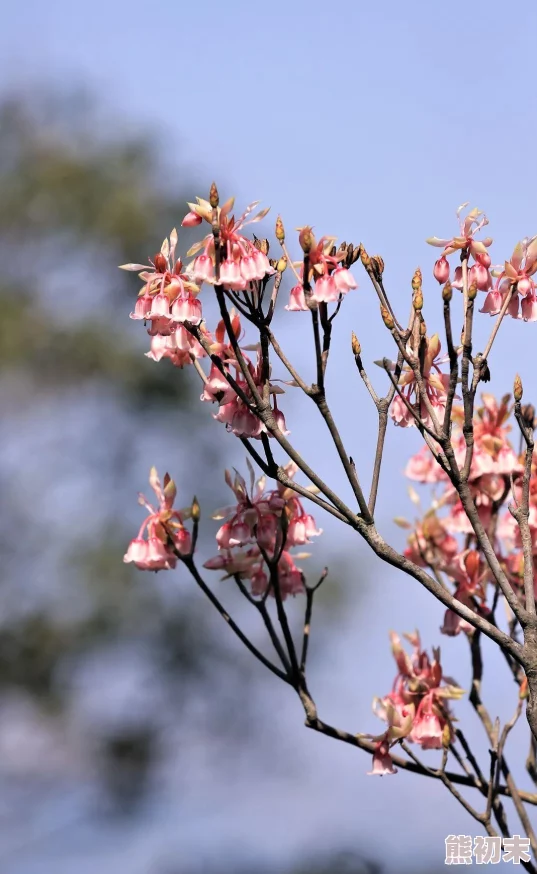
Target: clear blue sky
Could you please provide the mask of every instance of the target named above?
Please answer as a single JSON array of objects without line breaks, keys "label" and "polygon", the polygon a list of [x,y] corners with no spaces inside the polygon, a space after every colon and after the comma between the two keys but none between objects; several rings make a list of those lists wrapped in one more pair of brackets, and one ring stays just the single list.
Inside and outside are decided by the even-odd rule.
[{"label": "clear blue sky", "polygon": [[[423,243],[427,235],[449,236],[456,231],[454,209],[465,200],[488,212],[495,263],[509,257],[516,240],[537,232],[535,157],[537,125],[534,109],[536,76],[532,37],[537,27],[537,5],[488,2],[455,5],[419,2],[245,3],[97,0],[85,5],[59,0],[4,4],[0,37],[0,71],[6,87],[50,82],[89,85],[111,108],[161,137],[163,146],[202,170],[207,179],[233,180],[240,203],[258,199],[281,214],[288,229],[310,222],[320,232],[359,242],[384,256],[392,299],[406,315],[411,274],[419,263],[428,277],[436,253]],[[363,777],[368,762],[322,740],[304,739],[299,711],[290,707],[283,718],[290,735],[286,748],[302,742],[319,763],[319,776],[311,776],[312,821],[348,838],[365,828],[384,842],[392,856],[403,838],[408,852],[440,854],[447,831],[474,832],[474,827],[440,791],[398,778],[384,782]],[[348,726],[353,715],[359,731],[376,727],[367,714],[371,695],[388,688],[393,674],[385,637],[390,626],[408,630],[419,623],[429,644],[437,641],[442,612],[411,583],[376,565],[377,608],[364,643],[358,648],[350,626],[345,641],[350,650],[333,658],[342,671],[336,683],[320,680],[330,718]],[[370,288],[359,273],[360,290],[348,298],[336,328],[329,391],[356,458],[372,449],[374,416],[349,360],[348,345],[351,326],[361,338],[366,362],[391,354]],[[498,342],[491,366],[496,393],[509,390],[515,371],[522,373],[527,396],[537,400],[537,385],[532,368],[537,325],[509,324]],[[410,512],[401,472],[408,454],[419,445],[415,436],[390,430],[391,453],[380,495],[385,530],[389,532],[391,516]],[[324,434],[305,429],[294,409],[288,420],[295,439],[338,487],[344,480],[326,453]],[[290,314],[280,320],[280,334],[298,346],[297,359],[307,367],[309,334],[299,341],[302,315]],[[464,686],[466,667],[464,641],[442,641],[446,660]],[[438,309],[437,285],[427,279],[425,315],[432,329]],[[246,821],[257,842],[265,839],[262,800],[257,822],[251,810]],[[404,795],[416,788],[421,791],[421,809],[403,806]],[[288,787],[280,818],[283,826],[297,797]],[[476,336],[483,338],[492,323],[481,315]],[[238,794],[230,803],[230,810],[245,812]],[[336,549],[357,547],[346,539]],[[347,705],[356,689],[361,701]],[[418,822],[427,821],[428,839]],[[300,836],[309,831],[297,823]]]}]

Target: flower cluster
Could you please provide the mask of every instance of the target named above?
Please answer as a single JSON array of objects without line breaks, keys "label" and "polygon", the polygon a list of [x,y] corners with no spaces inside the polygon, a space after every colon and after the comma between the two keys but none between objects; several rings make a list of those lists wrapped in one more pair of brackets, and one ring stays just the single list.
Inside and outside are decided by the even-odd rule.
[{"label": "flower cluster", "polygon": [[[220,321],[215,332],[215,340],[211,344],[211,352],[219,355],[224,372],[216,365],[212,363],[208,378],[204,382],[204,389],[200,399],[205,402],[218,402],[219,411],[213,416],[216,420],[225,424],[227,429],[238,437],[245,437],[260,439],[263,434],[272,437],[265,425],[252,411],[253,400],[251,389],[242,372],[231,344],[226,341],[226,332],[224,322]],[[243,347],[242,354],[252,380],[261,395],[264,382],[262,362],[259,350],[255,366]],[[288,434],[284,414],[278,408],[276,396],[283,393],[283,388],[269,382],[269,395],[272,399],[272,411],[275,422],[283,435]],[[237,341],[241,340],[241,328],[240,317],[233,309],[230,314],[231,327]],[[234,382],[240,393],[230,384],[224,373],[232,373]]]},{"label": "flower cluster", "polygon": [[147,331],[151,338],[150,351],[145,354],[155,362],[167,357],[176,366],[181,367],[191,363],[192,359],[205,356],[205,352],[200,344],[185,327],[185,322],[198,326],[202,323],[202,308],[198,296],[200,288],[194,281],[192,271],[184,268],[181,259],[175,259],[175,251],[177,244],[177,233],[174,228],[169,239],[164,240],[160,252],[154,256],[149,265],[133,264],[122,265],[122,269],[139,272],[139,278],[145,282],[140,292],[134,310],[130,315],[132,319],[141,320],[149,324]]},{"label": "flower cluster", "polygon": [[[291,548],[308,544],[311,537],[321,534],[312,516],[306,513],[295,492],[279,484],[275,490],[265,491],[266,481],[264,477],[256,481],[253,470],[248,462],[250,474],[249,489],[242,475],[236,472],[233,480],[228,470],[225,475],[226,482],[236,498],[236,504],[218,511],[213,518],[224,520],[216,535],[219,554],[205,562],[205,568],[225,571],[225,577],[235,576],[250,583],[252,596],[262,596],[268,593],[275,595],[270,575],[270,565],[275,564],[282,598],[304,592],[304,580],[302,571],[295,565],[294,558],[306,557],[305,553],[294,557],[288,552]],[[297,466],[291,463],[285,469],[290,479],[296,474]]]},{"label": "flower cluster", "polygon": [[[262,241],[257,241],[257,245],[245,237],[241,232],[245,225],[261,221],[270,210],[265,208],[252,217],[248,218],[260,202],[251,203],[237,221],[230,213],[234,205],[234,198],[230,198],[222,207],[214,206],[209,202],[198,197],[195,204],[188,203],[190,210],[183,220],[182,225],[188,227],[199,225],[204,221],[211,226],[211,230],[205,238],[190,248],[188,256],[197,254],[192,269],[195,280],[200,283],[219,284],[231,291],[242,291],[251,290],[253,282],[263,280],[275,272],[267,256],[268,246],[263,247]],[[216,239],[220,245],[217,259]],[[215,228],[218,233],[215,237]]]},{"label": "flower cluster", "polygon": [[[431,338],[425,337],[423,341],[423,362],[421,368],[421,378],[428,402],[441,425],[443,421],[447,394],[449,384],[449,375],[441,372],[440,366],[447,360],[440,356],[441,345],[439,337],[436,333]],[[390,416],[396,425],[404,427],[416,425],[416,419],[409,407],[415,408],[420,418],[428,427],[432,426],[431,418],[425,398],[420,396],[414,372],[410,366],[404,365],[399,380],[400,392],[395,396],[390,409]],[[395,365],[391,364],[391,369],[395,370]]]},{"label": "flower cluster", "polygon": [[434,246],[443,247],[444,251],[434,266],[433,274],[439,283],[444,284],[451,280],[451,287],[463,289],[463,266],[456,267],[452,278],[447,256],[459,251],[468,259],[473,259],[473,263],[469,266],[467,279],[468,287],[475,285],[476,289],[487,293],[481,311],[494,316],[504,309],[513,318],[528,321],[537,321],[537,299],[535,282],[532,278],[537,270],[537,237],[526,238],[517,244],[509,261],[505,261],[503,266],[491,266],[491,259],[488,250],[493,240],[488,237],[480,241],[475,239],[475,234],[488,224],[487,218],[478,209],[472,209],[465,218],[461,218],[461,212],[468,204],[464,203],[457,212],[460,224],[459,236],[449,239],[430,238],[426,241]]},{"label": "flower cluster", "polygon": [[[355,251],[352,246],[344,244],[337,249],[334,245],[335,238],[323,236],[317,244],[311,228],[300,228],[301,233],[299,239],[307,255],[308,273],[304,284],[304,263],[292,265],[298,282],[291,290],[289,303],[285,308],[290,311],[308,311],[314,303],[337,303],[351,290],[357,288],[357,284],[348,267],[353,261]],[[305,283],[310,290],[307,298],[304,289]]]},{"label": "flower cluster", "polygon": [[[190,533],[184,526],[184,521],[191,513],[191,509],[179,511],[173,509],[176,493],[175,483],[166,472],[162,484],[155,468],[150,471],[149,482],[158,500],[158,508],[153,507],[141,493],[139,497],[139,503],[146,508],[149,514],[143,522],[137,535],[130,543],[123,560],[127,563],[132,562],[141,570],[155,571],[172,569],[176,566],[178,555],[189,555],[192,550],[192,542]],[[144,531],[148,536],[144,539]]]},{"label": "flower cluster", "polygon": [[[455,596],[463,603],[484,615],[490,613],[486,604],[486,584],[492,577],[476,548],[474,532],[455,488],[434,459],[428,447],[424,446],[407,464],[406,474],[410,479],[425,484],[435,484],[437,489],[432,507],[416,525],[410,537],[405,554],[420,566],[429,567],[442,574],[453,584]],[[511,483],[515,483],[515,493],[519,492],[523,468],[508,438],[510,428],[508,420],[512,410],[509,394],[499,402],[492,395],[485,393],[474,417],[474,443],[468,485],[481,522],[486,531],[492,532],[495,552],[505,566],[510,569],[520,591],[520,572],[522,561],[520,537],[516,523],[508,511],[498,520],[498,514],[511,492]],[[463,466],[467,449],[462,430],[463,410],[455,406],[452,413],[453,423],[452,441],[459,468]],[[448,609],[442,630],[445,634],[456,635],[462,630],[471,632],[471,627]],[[532,517],[537,523],[537,502]],[[536,550],[537,554],[537,525],[534,525]],[[459,542],[457,535],[462,535],[464,543]]]},{"label": "flower cluster", "polygon": [[[206,223],[211,227],[205,237],[190,248],[186,256],[195,258],[185,266],[175,255],[178,239],[175,228],[148,265],[132,263],[123,265],[122,269],[138,272],[143,284],[131,318],[145,322],[151,341],[147,357],[157,362],[166,358],[179,368],[194,363],[205,384],[200,400],[218,404],[219,410],[213,417],[238,437],[260,439],[264,435],[273,436],[254,410],[253,384],[260,395],[270,394],[272,418],[282,434],[288,433],[283,412],[278,407],[276,396],[284,390],[270,381],[267,387],[267,364],[262,362],[259,345],[243,346],[244,335],[238,312],[232,308],[229,315],[231,330],[221,320],[213,333],[205,326],[200,295],[204,284],[220,289],[228,295],[248,295],[259,302],[266,283],[277,271],[268,259],[269,241],[244,236],[244,226],[261,221],[268,214],[268,208],[253,214],[258,202],[251,203],[237,220],[232,213],[234,197],[221,206],[214,184],[208,201],[198,197],[181,223],[185,227],[194,227]],[[323,237],[318,244],[310,233],[308,283],[314,283],[310,301],[338,301],[357,284],[348,268],[356,259],[359,252],[346,244],[336,249],[333,238]],[[301,284],[291,291],[290,309],[307,309]],[[208,375],[197,360],[218,355],[219,363],[212,359]],[[247,379],[237,359],[238,354],[246,364],[251,379]],[[299,279],[303,274],[304,264],[292,268]],[[257,359],[252,361],[247,352],[257,350]],[[304,246],[304,228],[298,240]],[[282,271],[288,263],[284,257]]]},{"label": "flower cluster", "polygon": [[389,749],[403,739],[421,746],[422,750],[439,749],[450,744],[452,734],[451,717],[447,702],[451,699],[460,699],[465,692],[451,679],[443,676],[439,649],[433,649],[432,661],[422,647],[418,632],[404,635],[413,648],[409,656],[402,647],[399,636],[392,632],[391,637],[392,650],[398,670],[391,692],[382,699],[374,698],[373,710],[388,726],[385,732],[380,735],[365,735],[376,742],[371,774],[376,775],[396,774],[397,770],[394,766]]}]

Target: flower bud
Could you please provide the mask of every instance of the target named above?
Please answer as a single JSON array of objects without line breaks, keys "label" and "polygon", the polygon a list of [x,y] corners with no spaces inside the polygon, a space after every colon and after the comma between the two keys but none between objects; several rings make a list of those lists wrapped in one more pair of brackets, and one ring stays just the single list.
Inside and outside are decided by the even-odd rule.
[{"label": "flower bud", "polygon": [[436,280],[441,284],[446,283],[449,279],[450,271],[449,264],[446,257],[442,256],[441,258],[436,261],[433,270],[433,275]]},{"label": "flower bud", "polygon": [[470,577],[473,577],[478,574],[480,565],[480,557],[478,552],[474,550],[470,550],[464,560],[464,564],[467,572]]},{"label": "flower bud", "polygon": [[468,289],[468,300],[471,301],[475,300],[475,299],[477,295],[477,284],[474,282],[472,282]]},{"label": "flower bud", "polygon": [[517,374],[514,381],[514,386],[513,391],[515,402],[519,403],[521,401],[523,394],[523,388],[521,379],[519,375]]},{"label": "flower bud", "polygon": [[287,257],[283,257],[278,260],[273,262],[274,267],[279,273],[283,273],[287,267]]},{"label": "flower bud", "polygon": [[365,268],[369,267],[371,262],[371,258],[370,257],[364,248],[361,243],[360,248],[360,256],[362,263]]},{"label": "flower bud", "polygon": [[210,189],[209,200],[210,205],[214,209],[218,207],[219,203],[219,196],[216,184],[217,183],[213,182]]},{"label": "flower bud", "polygon": [[311,226],[306,226],[300,229],[299,239],[299,243],[305,255],[309,253],[314,244],[314,238]]},{"label": "flower bud", "polygon": [[477,262],[481,265],[487,269],[491,266],[491,259],[489,254],[487,252],[483,253],[476,253],[475,258],[476,262]]},{"label": "flower bud", "polygon": [[191,518],[196,522],[198,522],[200,518],[200,506],[196,497],[194,496],[191,507]]},{"label": "flower bud", "polygon": [[352,255],[352,259],[349,265],[357,262],[361,257],[362,252],[363,248],[361,243],[357,248],[353,250]]},{"label": "flower bud", "polygon": [[423,307],[423,296],[422,291],[420,286],[414,291],[413,298],[413,307],[416,312],[420,312]]},{"label": "flower bud", "polygon": [[394,321],[388,309],[381,304],[380,309],[382,318],[385,325],[389,330],[393,330],[394,326]]},{"label": "flower bud", "polygon": [[254,247],[264,255],[268,255],[269,249],[269,242],[267,239],[263,239],[257,238],[254,234],[253,236]]},{"label": "flower bud", "polygon": [[353,331],[351,337],[352,350],[353,354],[357,356],[361,354],[361,346],[359,341],[357,337]]},{"label": "flower bud", "polygon": [[416,291],[421,288],[422,282],[422,274],[420,268],[417,268],[413,276],[411,285],[413,290]]},{"label": "flower bud", "polygon": [[452,298],[452,288],[451,284],[448,280],[445,284],[442,293],[442,297],[445,302],[450,302]]},{"label": "flower bud", "polygon": [[155,255],[154,260],[155,269],[160,273],[164,273],[167,268],[167,263],[166,259],[163,254],[159,252]]},{"label": "flower bud", "polygon": [[380,255],[371,256],[371,265],[378,279],[381,279],[382,275],[384,271],[384,261]]},{"label": "flower bud", "polygon": [[285,232],[283,223],[280,216],[278,216],[276,222],[275,229],[275,233],[277,240],[281,243],[283,243],[285,239]]}]

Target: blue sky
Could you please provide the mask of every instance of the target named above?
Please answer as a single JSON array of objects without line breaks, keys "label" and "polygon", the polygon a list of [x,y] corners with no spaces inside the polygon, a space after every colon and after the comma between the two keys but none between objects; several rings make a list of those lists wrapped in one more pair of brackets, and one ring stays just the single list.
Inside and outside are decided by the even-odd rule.
[{"label": "blue sky", "polygon": [[[394,305],[406,316],[412,272],[419,263],[425,274],[425,316],[432,331],[439,312],[438,290],[430,275],[435,254],[423,241],[430,235],[451,236],[456,230],[455,209],[464,200],[485,210],[490,220],[494,263],[509,257],[516,240],[537,233],[534,96],[536,75],[533,48],[527,37],[537,27],[537,5],[513,7],[498,0],[453,6],[418,2],[248,4],[244,3],[96,0],[83,6],[64,0],[4,4],[0,49],[0,71],[6,87],[48,83],[89,85],[114,113],[158,137],[173,166],[194,166],[208,180],[231,180],[240,206],[257,198],[281,215],[288,229],[310,222],[316,231],[363,243],[385,258],[387,283]],[[441,854],[444,833],[475,828],[436,787],[423,787],[419,812],[402,809],[405,794],[417,786],[401,777],[389,782],[366,779],[366,762],[322,739],[304,738],[299,711],[290,706],[282,719],[293,743],[302,744],[320,761],[318,777],[312,776],[312,797],[330,796],[330,811],[322,807],[332,835],[353,836],[358,824],[385,841],[386,816],[390,820],[389,854],[394,855],[404,833],[412,849]],[[376,564],[371,572],[376,590],[368,596],[367,631],[357,647],[352,621],[345,626],[345,650],[334,654],[334,671],[318,679],[331,720],[366,731],[376,728],[368,713],[371,696],[390,687],[392,669],[387,644],[387,629],[421,626],[427,644],[437,642],[441,611],[415,584]],[[363,275],[357,273],[360,289],[348,297],[336,327],[328,384],[330,399],[365,481],[374,442],[375,417],[349,357],[349,330],[357,331],[372,376],[372,361],[392,353],[377,313],[377,302]],[[509,391],[515,371],[522,374],[527,398],[537,398],[533,361],[536,325],[509,322],[498,339],[491,365],[495,392]],[[392,430],[379,501],[382,531],[402,541],[390,519],[411,512],[401,473],[408,455],[420,445],[416,435]],[[330,455],[322,429],[304,425],[303,406],[292,402],[288,423],[297,444],[337,487],[345,488],[344,478]],[[302,314],[281,315],[277,331],[295,348],[296,361],[307,371],[312,356]],[[366,560],[362,547],[324,521],[329,549]],[[467,672],[464,641],[442,641],[451,674]],[[482,345],[492,322],[480,315],[475,336]],[[283,826],[295,796],[288,788],[289,801],[281,806]],[[229,809],[244,811],[240,792]],[[263,808],[254,835],[262,840]]]}]

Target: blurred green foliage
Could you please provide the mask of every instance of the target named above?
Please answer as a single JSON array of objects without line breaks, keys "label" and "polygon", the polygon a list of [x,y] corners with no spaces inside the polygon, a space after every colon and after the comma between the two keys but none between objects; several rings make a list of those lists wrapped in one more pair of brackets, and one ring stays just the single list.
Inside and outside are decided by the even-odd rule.
[{"label": "blurred green foliage", "polygon": [[[189,415],[188,438],[196,440],[197,459],[188,466],[215,464],[215,452],[204,436],[204,418],[198,410],[198,386],[166,361],[157,366],[144,357],[144,331],[127,317],[138,289],[132,275],[120,272],[116,265],[150,256],[185,212],[185,201],[193,197],[195,184],[161,186],[168,172],[156,147],[145,138],[111,123],[85,95],[78,94],[68,97],[9,98],[0,107],[0,255],[3,265],[0,281],[0,401],[4,410],[2,419],[0,548],[4,557],[0,586],[0,695],[25,694],[59,715],[75,706],[73,694],[83,661],[110,644],[134,643],[139,652],[148,651],[162,681],[171,683],[181,718],[188,697],[203,695],[214,682],[215,665],[229,672],[228,683],[242,670],[229,664],[223,635],[215,634],[211,613],[188,600],[179,607],[163,597],[155,578],[122,565],[122,554],[136,527],[135,485],[141,481],[135,458],[142,441],[153,439],[151,428],[176,454],[180,448],[179,416]],[[110,786],[133,799],[155,754],[155,733],[149,710],[141,725],[115,725],[99,742]],[[87,497],[74,514],[66,497],[79,491]],[[214,688],[208,697],[219,701]]]}]

